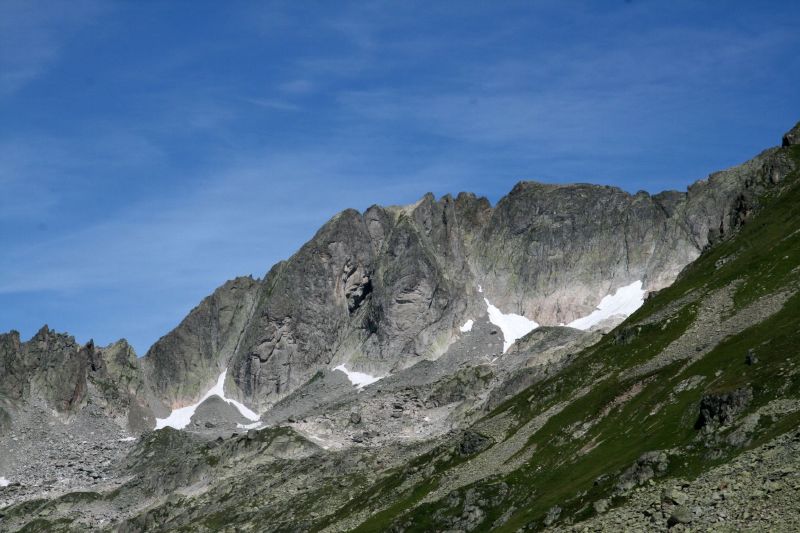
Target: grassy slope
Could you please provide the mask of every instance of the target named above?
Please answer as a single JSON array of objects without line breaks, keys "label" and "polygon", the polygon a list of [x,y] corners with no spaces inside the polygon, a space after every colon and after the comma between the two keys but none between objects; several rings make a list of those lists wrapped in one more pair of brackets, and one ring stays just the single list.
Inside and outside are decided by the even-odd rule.
[{"label": "grassy slope", "polygon": [[[660,312],[688,293],[699,296],[655,323],[640,327],[632,341],[623,343],[616,334],[607,335],[599,344],[586,350],[565,372],[518,395],[492,413],[489,417],[508,412],[515,414],[520,425],[562,400],[570,400],[581,387],[593,386],[587,394],[575,400],[530,438],[529,445],[537,447],[532,459],[517,470],[462,489],[444,500],[417,506],[426,493],[437,485],[447,467],[438,464],[435,453],[419,458],[412,467],[434,462],[438,474],[413,490],[393,495],[402,480],[402,473],[367,492],[373,502],[382,490],[387,499],[396,499],[395,504],[360,525],[362,531],[384,531],[393,523],[403,524],[408,532],[444,528],[449,518],[461,516],[467,491],[479,494],[485,516],[479,528],[513,531],[524,526],[536,528],[555,504],[563,508],[561,517],[582,518],[592,514],[591,501],[611,496],[617,475],[648,450],[673,450],[666,476],[692,476],[799,424],[800,414],[794,412],[781,417],[761,417],[745,448],[725,445],[723,433],[716,441],[701,438],[694,426],[698,416],[698,405],[703,394],[732,390],[744,385],[752,386],[754,396],[748,414],[776,398],[800,398],[800,380],[794,370],[800,366],[800,328],[800,296],[794,295],[779,312],[763,322],[723,341],[702,359],[688,366],[680,361],[642,378],[622,380],[618,372],[651,358],[684,332],[695,318],[704,295],[717,288],[737,283],[734,297],[735,309],[800,281],[800,178],[796,173],[788,177],[772,195],[762,199],[758,214],[732,239],[719,244],[692,264],[675,284],[654,297],[615,334]],[[603,413],[621,393],[641,381],[643,389],[630,400]],[[676,385],[692,376],[704,376],[700,387],[675,394]],[[754,366],[745,365],[745,354],[753,347],[761,360]],[[583,423],[593,424],[584,435],[573,438],[571,433]],[[371,505],[364,497],[351,502],[350,509]],[[791,147],[791,157],[800,164],[800,147]],[[728,261],[719,267],[720,258]]]}]

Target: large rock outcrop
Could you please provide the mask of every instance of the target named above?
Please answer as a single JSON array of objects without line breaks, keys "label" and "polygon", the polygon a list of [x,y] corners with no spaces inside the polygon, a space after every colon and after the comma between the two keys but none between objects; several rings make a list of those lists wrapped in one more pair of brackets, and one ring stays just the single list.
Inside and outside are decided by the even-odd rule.
[{"label": "large rock outcrop", "polygon": [[0,335],[0,396],[9,411],[13,411],[18,407],[33,405],[54,413],[67,421],[90,402],[99,406],[103,413],[124,428],[139,431],[152,428],[154,424],[153,406],[157,406],[142,373],[140,360],[125,340],[103,347],[96,347],[92,341],[80,346],[71,335],[56,332],[44,326],[28,342],[21,342],[18,331]]},{"label": "large rock outcrop", "polygon": [[240,277],[225,283],[193,309],[175,329],[160,339],[151,347],[142,361],[145,375],[155,394],[164,406],[171,408],[194,403],[210,388],[227,365],[239,345],[243,332],[251,320],[256,303],[262,290],[262,284],[249,277]]},{"label": "large rock outcrop", "polygon": [[50,408],[63,413],[75,412],[85,403],[87,396],[87,375],[93,346],[88,345],[83,347],[76,343],[73,337],[57,333],[44,326],[27,342],[20,342],[19,332],[13,331],[0,337],[0,365],[3,371],[3,379],[0,383],[0,393],[13,400],[28,400],[43,404]]},{"label": "large rock outcrop", "polygon": [[372,207],[363,214],[348,210],[336,216],[290,259],[273,267],[263,282],[264,289],[242,342],[232,362],[233,373],[246,399],[263,408],[286,395],[307,381],[321,367],[343,363],[355,364],[360,368],[379,374],[412,364],[421,358],[435,358],[447,348],[458,321],[469,305],[474,290],[465,257],[463,234],[475,231],[470,218],[462,221],[460,207],[479,200],[463,197],[461,203],[447,196],[437,203],[430,194],[414,205],[406,208]]}]

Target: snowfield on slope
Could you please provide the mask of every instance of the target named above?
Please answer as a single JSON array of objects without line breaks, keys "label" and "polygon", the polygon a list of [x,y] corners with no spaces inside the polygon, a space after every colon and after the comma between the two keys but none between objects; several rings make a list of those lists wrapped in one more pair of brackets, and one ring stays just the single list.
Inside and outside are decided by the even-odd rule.
[{"label": "snowfield on slope", "polygon": [[469,319],[458,329],[463,333],[471,331],[474,324],[474,321],[471,319]]},{"label": "snowfield on slope", "polygon": [[10,481],[4,477],[0,476],[0,487],[7,487],[10,483]]},{"label": "snowfield on slope", "polygon": [[490,303],[487,298],[483,298],[486,304],[490,322],[500,328],[502,332],[504,340],[503,347],[503,354],[517,340],[523,337],[533,330],[540,326],[538,323],[523,316],[511,313],[507,314],[502,313],[499,309]]},{"label": "snowfield on slope", "polygon": [[163,419],[156,419],[156,429],[160,429],[168,426],[178,430],[183,429],[189,424],[191,419],[199,405],[209,398],[216,395],[226,402],[232,405],[246,418],[254,422],[260,420],[260,416],[239,402],[225,397],[224,390],[224,384],[227,372],[227,368],[219,377],[215,385],[195,404],[173,410],[169,416]]},{"label": "snowfield on slope", "polygon": [[334,371],[338,370],[342,372],[346,375],[353,385],[357,386],[360,389],[375,382],[376,382],[383,378],[374,376],[365,373],[354,371],[348,371],[343,364],[333,368]]},{"label": "snowfield on slope", "polygon": [[579,318],[566,325],[569,327],[582,330],[588,330],[604,320],[614,316],[621,316],[628,317],[644,304],[644,298],[647,292],[642,289],[643,284],[641,280],[638,280],[629,285],[618,288],[615,293],[603,297],[601,301],[593,312],[585,317]]}]

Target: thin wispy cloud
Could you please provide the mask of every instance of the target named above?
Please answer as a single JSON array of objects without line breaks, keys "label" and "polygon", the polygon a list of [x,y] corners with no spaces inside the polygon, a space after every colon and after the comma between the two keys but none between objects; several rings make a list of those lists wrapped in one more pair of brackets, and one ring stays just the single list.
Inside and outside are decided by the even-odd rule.
[{"label": "thin wispy cloud", "polygon": [[278,88],[281,92],[290,94],[301,95],[307,94],[313,92],[315,88],[314,83],[306,79],[292,79],[278,84]]},{"label": "thin wispy cloud", "polygon": [[300,109],[300,106],[287,101],[275,99],[261,98],[246,98],[245,101],[261,108],[270,109],[280,111],[296,111]]},{"label": "thin wispy cloud", "polygon": [[[216,284],[224,277],[239,274],[263,275],[273,262],[289,256],[301,243],[294,234],[301,227],[309,238],[318,226],[338,211],[354,205],[364,209],[374,201],[390,202],[394,198],[407,202],[417,199],[418,191],[424,190],[431,175],[441,176],[443,169],[419,169],[417,176],[407,175],[403,181],[390,171],[383,175],[370,170],[354,173],[355,157],[344,153],[335,155],[326,149],[286,155],[279,154],[238,162],[230,169],[194,179],[183,195],[148,199],[108,212],[105,216],[77,231],[18,245],[0,260],[0,293],[35,291],[71,292],[88,287],[113,287],[123,283],[140,285],[182,282],[187,283]],[[15,267],[20,263],[29,265],[24,271]]]},{"label": "thin wispy cloud", "polygon": [[62,3],[31,0],[4,0],[0,5],[0,96],[11,94],[23,88],[26,84],[40,76],[58,59],[64,47],[75,32],[93,23],[105,10],[103,3],[92,0],[80,0]]}]

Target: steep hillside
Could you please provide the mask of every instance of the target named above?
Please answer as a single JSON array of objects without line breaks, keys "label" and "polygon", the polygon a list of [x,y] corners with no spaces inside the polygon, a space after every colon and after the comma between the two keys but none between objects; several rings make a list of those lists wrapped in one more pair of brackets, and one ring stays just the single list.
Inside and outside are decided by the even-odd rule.
[{"label": "steep hillside", "polygon": [[[473,426],[472,430],[491,438],[491,445],[479,454],[459,460],[447,446],[421,456],[404,469],[390,475],[323,523],[367,531],[387,530],[422,531],[449,529],[513,531],[577,522],[625,502],[653,480],[679,478],[690,486],[697,475],[797,427],[800,420],[800,330],[797,325],[800,312],[800,178],[796,170],[759,201],[739,234],[716,245],[685,270],[676,283],[651,298],[641,310],[596,345],[581,352],[564,371],[527,389]],[[711,503],[686,510],[682,496],[665,496],[666,505],[626,514],[628,526],[660,529],[679,522],[702,520]],[[788,146],[784,153],[800,166],[800,146]],[[726,491],[754,489],[740,482],[736,488],[725,484],[707,496]],[[797,482],[777,476],[773,490]],[[747,511],[747,498],[740,498],[739,515]],[[416,479],[406,474],[417,469],[427,474]],[[365,508],[370,510],[354,522],[349,518]],[[611,527],[612,521],[596,520],[592,523]]]}]

